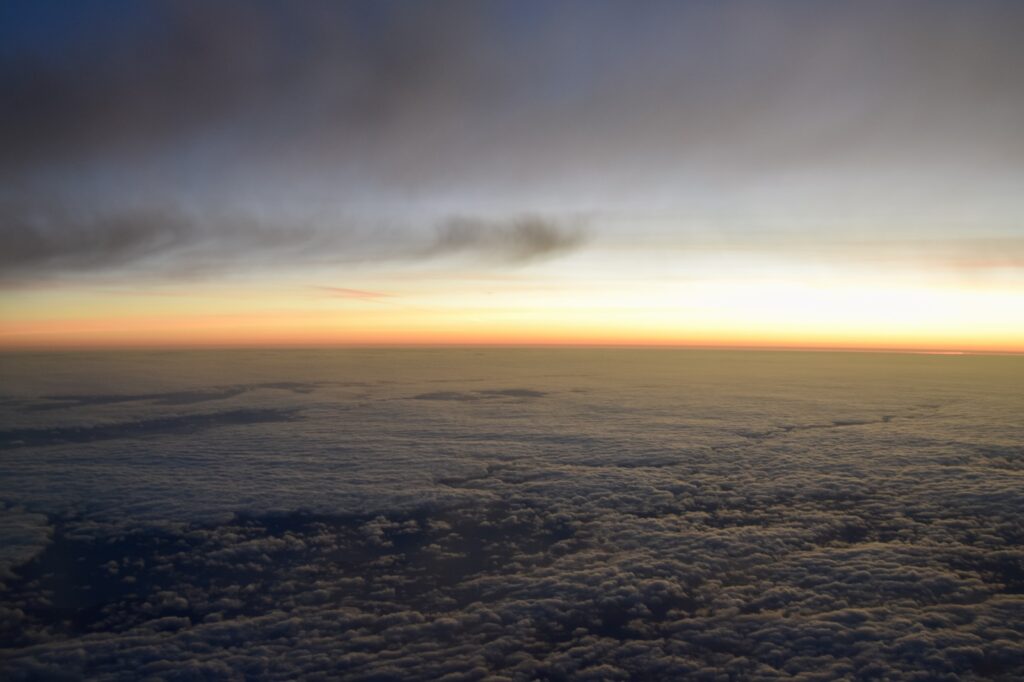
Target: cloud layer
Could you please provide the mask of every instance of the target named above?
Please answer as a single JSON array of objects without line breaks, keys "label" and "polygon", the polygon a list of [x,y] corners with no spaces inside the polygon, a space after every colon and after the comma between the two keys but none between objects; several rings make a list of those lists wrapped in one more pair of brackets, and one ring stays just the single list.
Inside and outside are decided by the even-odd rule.
[{"label": "cloud layer", "polygon": [[[1015,358],[645,351],[369,351],[237,354],[233,355],[146,354],[146,376],[119,401],[84,389],[116,369],[130,379],[131,358],[66,356],[51,373],[64,378],[42,395],[29,362],[11,372],[4,418],[20,427],[64,434],[74,423],[87,432],[115,420],[182,420],[242,410],[290,411],[295,420],[221,423],[216,429],[134,432],[73,444],[42,440],[5,451],[0,529],[5,539],[0,657],[13,680],[62,674],[114,680],[142,676],[391,679],[749,679],[1015,679],[1021,675],[1024,577],[1019,363]],[[217,413],[180,397],[222,391],[236,374],[260,375],[259,387],[217,399]],[[74,385],[82,398],[60,410],[31,409],[52,400],[70,403]]]}]

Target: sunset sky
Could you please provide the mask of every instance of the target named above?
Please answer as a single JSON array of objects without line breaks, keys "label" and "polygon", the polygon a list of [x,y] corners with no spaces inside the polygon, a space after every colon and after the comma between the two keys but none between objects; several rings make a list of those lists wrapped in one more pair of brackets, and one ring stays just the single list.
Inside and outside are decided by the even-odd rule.
[{"label": "sunset sky", "polygon": [[1024,352],[1024,2],[546,2],[424,3],[106,2],[50,3],[9,0],[0,11],[0,348],[321,344],[655,344]]}]

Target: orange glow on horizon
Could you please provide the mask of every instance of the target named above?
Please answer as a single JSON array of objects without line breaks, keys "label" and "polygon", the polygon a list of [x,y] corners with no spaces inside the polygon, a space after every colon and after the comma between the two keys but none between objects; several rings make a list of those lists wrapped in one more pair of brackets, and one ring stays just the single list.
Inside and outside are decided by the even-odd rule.
[{"label": "orange glow on horizon", "polygon": [[741,279],[672,280],[646,276],[614,281],[598,279],[593,272],[562,279],[547,277],[480,284],[467,280],[422,281],[414,286],[400,280],[346,282],[346,288],[280,283],[197,285],[170,290],[41,289],[21,292],[0,302],[0,350],[152,347],[264,347],[412,345],[662,346],[832,349],[1012,353],[1024,353],[1024,292],[1015,287],[976,288],[838,279],[818,283],[784,278],[745,281]]},{"label": "orange glow on horizon", "polygon": [[496,325],[391,324],[342,323],[314,314],[291,313],[272,316],[244,315],[158,317],[121,319],[48,320],[26,324],[8,324],[0,328],[0,350],[48,350],[156,348],[404,346],[597,346],[738,348],[925,352],[934,353],[1024,353],[1024,344],[1011,339],[1000,340],[964,334],[943,338],[887,333],[864,334],[858,337],[820,330],[754,329],[750,330],[698,329],[683,331],[646,329],[620,330],[568,325]]}]

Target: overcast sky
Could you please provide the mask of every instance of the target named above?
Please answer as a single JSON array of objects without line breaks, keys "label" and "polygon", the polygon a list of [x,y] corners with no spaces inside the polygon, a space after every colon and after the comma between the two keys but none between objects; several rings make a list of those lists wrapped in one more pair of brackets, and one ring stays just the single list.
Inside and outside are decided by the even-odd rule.
[{"label": "overcast sky", "polygon": [[423,267],[522,271],[523,267],[634,278],[650,272],[671,252],[674,274],[742,278],[811,265],[933,280],[979,280],[1018,290],[1024,265],[1024,134],[1023,69],[1024,5],[982,2],[612,2],[366,3],[170,2],[5,3],[0,12],[0,84],[10,105],[0,108],[0,213],[2,281],[24,298],[35,288],[95,283],[142,287],[169,280],[203,282],[248,272],[267,282],[305,272],[345,273],[346,281],[309,281],[309,285],[353,286],[382,266],[392,274]]}]

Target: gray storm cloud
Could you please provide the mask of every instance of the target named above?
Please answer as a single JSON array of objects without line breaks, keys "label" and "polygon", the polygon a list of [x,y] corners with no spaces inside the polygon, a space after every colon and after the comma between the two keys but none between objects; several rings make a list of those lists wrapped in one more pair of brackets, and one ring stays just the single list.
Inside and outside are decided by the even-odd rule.
[{"label": "gray storm cloud", "polygon": [[[410,226],[404,249],[425,251],[430,239],[469,252],[489,244],[526,259],[565,250],[573,235],[518,228],[483,231],[457,224],[432,232],[453,215],[487,215],[509,223],[521,216],[685,208],[690,219],[706,225],[725,211],[736,221],[802,219],[805,241],[820,240],[836,213],[861,221],[855,227],[928,221],[952,213],[982,230],[1013,231],[1021,208],[1012,190],[1024,164],[1021,30],[1024,10],[1018,3],[644,3],[443,3],[420,6],[398,3],[160,3],[107,13],[88,3],[68,9],[62,30],[44,35],[30,10],[5,23],[0,58],[0,84],[13,105],[0,108],[0,198],[9,204],[27,196],[65,207],[76,218],[52,223],[45,237],[24,227],[30,215],[8,211],[0,228],[6,251],[26,250],[37,271],[132,260],[180,245],[197,253],[219,239],[235,247],[219,251],[218,266],[244,263],[268,243],[288,244],[323,212],[355,210],[372,224],[396,219]],[[343,220],[313,239],[348,244],[362,240],[360,229]],[[191,213],[233,216],[171,226],[161,207],[185,205]],[[119,218],[81,218],[90,215],[157,214],[131,226]],[[277,263],[294,261],[297,250],[281,245]],[[63,244],[58,256],[45,255],[50,242]]]}]

